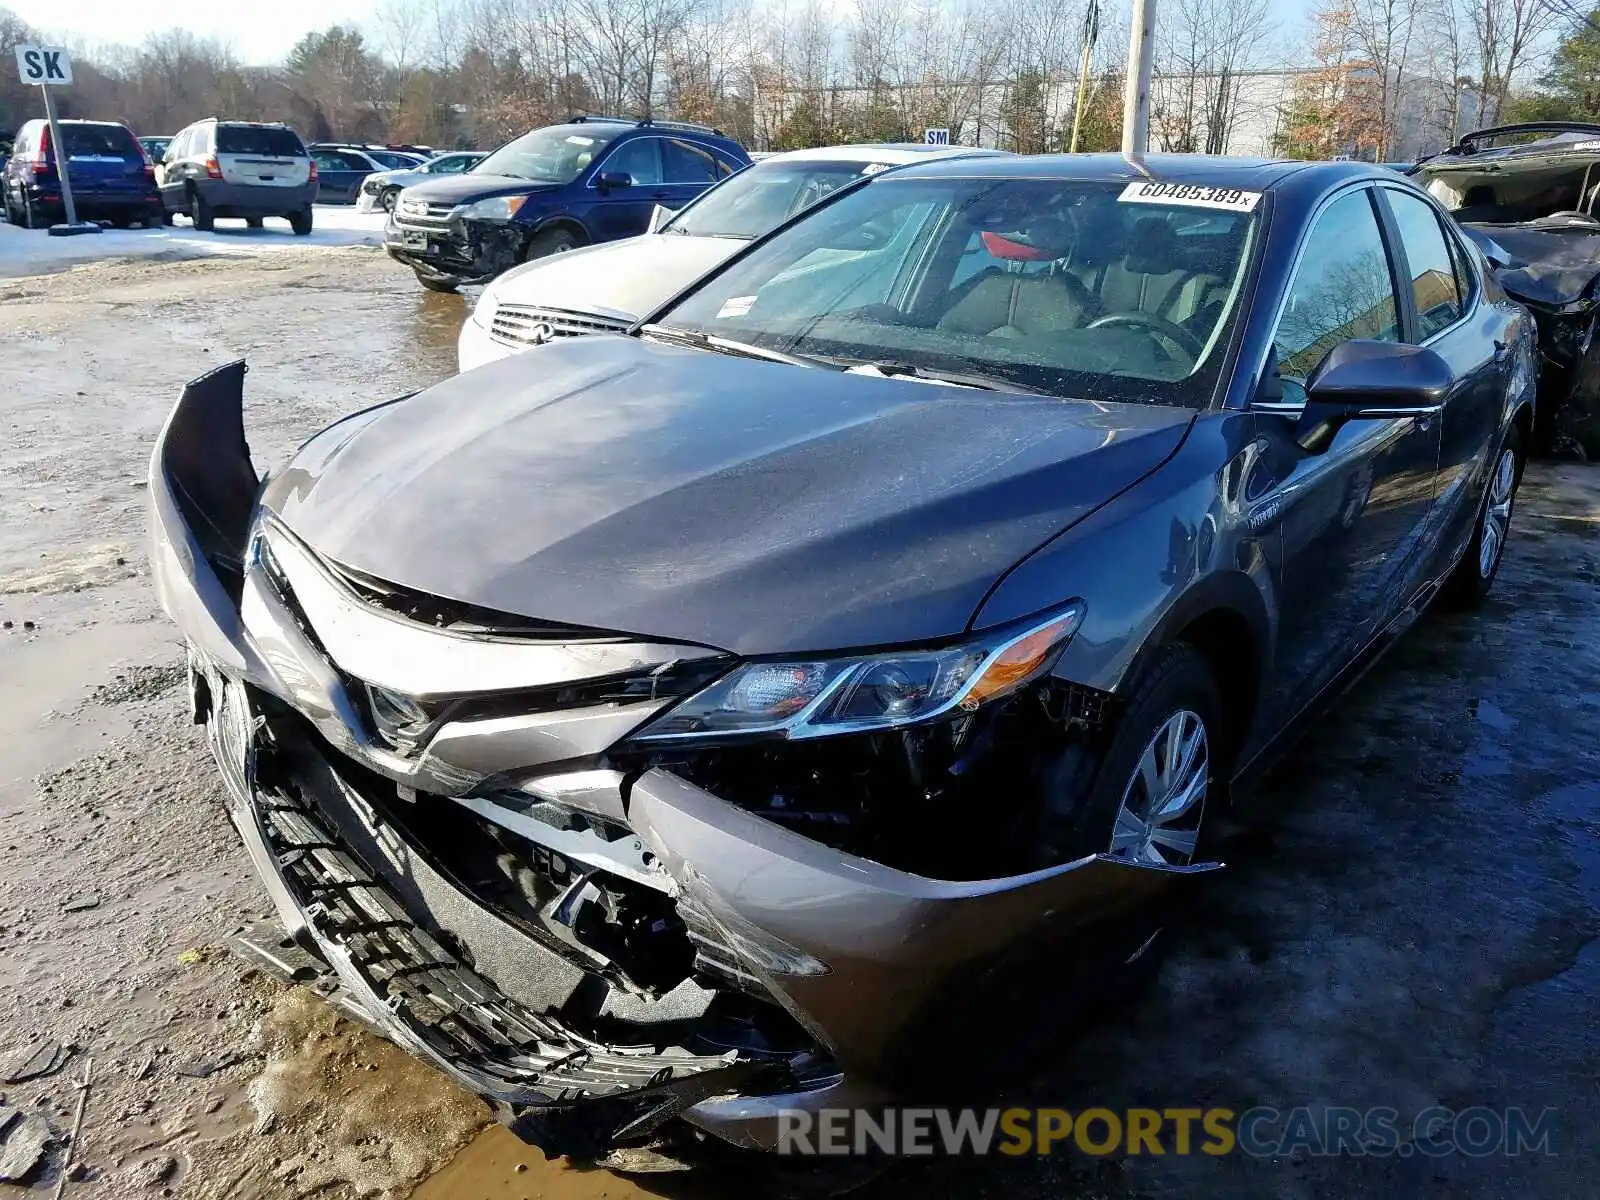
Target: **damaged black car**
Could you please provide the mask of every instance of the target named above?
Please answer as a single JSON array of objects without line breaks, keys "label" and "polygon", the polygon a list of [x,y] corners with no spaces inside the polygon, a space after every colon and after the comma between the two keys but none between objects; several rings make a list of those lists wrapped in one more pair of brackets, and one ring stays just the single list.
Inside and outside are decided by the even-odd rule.
[{"label": "damaged black car", "polygon": [[1173,904],[1221,867],[1204,840],[1210,819],[1312,713],[1437,599],[1471,605],[1495,580],[1534,416],[1535,332],[1434,201],[1403,178],[1363,164],[1273,164],[1192,156],[957,159],[864,178],[752,245],[624,337],[571,339],[346,416],[263,477],[246,446],[242,362],[189,384],[160,434],[149,471],[154,571],[162,602],[187,637],[194,718],[206,727],[234,821],[286,926],[246,942],[260,962],[316,984],[337,1004],[489,1099],[518,1133],[550,1151],[598,1157],[693,1129],[740,1147],[773,1149],[781,1114],[975,1091],[991,1066],[1023,1066],[1072,1005],[1145,962]]},{"label": "damaged black car", "polygon": [[1542,359],[1539,424],[1534,449],[1561,457],[1600,460],[1600,349],[1595,338],[1600,309],[1600,124],[1549,122],[1500,126],[1470,133],[1449,150],[1424,161],[1414,171],[1416,179],[1453,214],[1486,257],[1504,290],[1531,310],[1538,324]]}]

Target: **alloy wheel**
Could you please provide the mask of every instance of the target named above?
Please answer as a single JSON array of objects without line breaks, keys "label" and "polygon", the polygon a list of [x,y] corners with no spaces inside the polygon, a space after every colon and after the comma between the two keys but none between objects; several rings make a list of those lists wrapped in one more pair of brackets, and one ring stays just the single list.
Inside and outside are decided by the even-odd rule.
[{"label": "alloy wheel", "polygon": [[1146,745],[1125,788],[1115,820],[1109,854],[1152,864],[1185,865],[1194,857],[1210,774],[1209,745],[1204,721],[1193,711],[1181,710],[1167,718]]},{"label": "alloy wheel", "polygon": [[1493,574],[1505,544],[1514,497],[1516,468],[1515,453],[1508,447],[1502,449],[1491,480],[1484,513],[1482,534],[1480,539],[1479,570],[1482,578],[1489,579]]}]

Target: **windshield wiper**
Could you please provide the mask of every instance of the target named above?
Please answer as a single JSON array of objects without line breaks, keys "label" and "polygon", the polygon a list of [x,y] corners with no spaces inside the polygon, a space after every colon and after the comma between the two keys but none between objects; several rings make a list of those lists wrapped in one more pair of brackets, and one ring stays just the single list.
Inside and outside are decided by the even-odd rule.
[{"label": "windshield wiper", "polygon": [[1049,393],[1017,383],[1002,375],[978,372],[935,370],[912,364],[892,361],[851,363],[845,370],[857,373],[874,372],[886,378],[907,377],[932,383],[942,383],[983,390],[1005,391],[1034,395],[1045,395]]},{"label": "windshield wiper", "polygon": [[641,326],[641,332],[658,338],[733,356],[745,357],[799,366],[838,369],[835,365],[823,359],[791,354],[736,340],[708,334],[701,331],[654,324]]}]

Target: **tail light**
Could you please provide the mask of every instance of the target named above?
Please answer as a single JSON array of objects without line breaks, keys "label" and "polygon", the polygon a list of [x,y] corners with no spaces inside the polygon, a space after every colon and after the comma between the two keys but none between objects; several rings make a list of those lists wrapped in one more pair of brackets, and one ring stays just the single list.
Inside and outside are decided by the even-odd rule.
[{"label": "tail light", "polygon": [[41,127],[39,144],[32,161],[34,173],[42,175],[48,172],[51,147],[50,127],[46,125]]},{"label": "tail light", "polygon": [[211,179],[221,180],[223,177],[218,160],[214,154],[206,158],[205,165],[207,177]]},{"label": "tail light", "polygon": [[309,182],[316,182],[318,179],[318,166],[313,159],[309,164],[309,173],[308,178]]}]

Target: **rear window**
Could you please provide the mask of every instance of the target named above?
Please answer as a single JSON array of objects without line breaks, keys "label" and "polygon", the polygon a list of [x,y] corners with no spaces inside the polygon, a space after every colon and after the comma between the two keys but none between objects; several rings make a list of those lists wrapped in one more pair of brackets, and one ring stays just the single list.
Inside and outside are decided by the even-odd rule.
[{"label": "rear window", "polygon": [[100,158],[123,161],[142,160],[143,155],[132,133],[124,127],[117,125],[68,125],[62,125],[62,136],[67,148],[68,157],[73,159]]},{"label": "rear window", "polygon": [[217,152],[221,153],[283,157],[304,157],[306,153],[298,137],[293,131],[282,128],[220,125],[217,129]]}]

